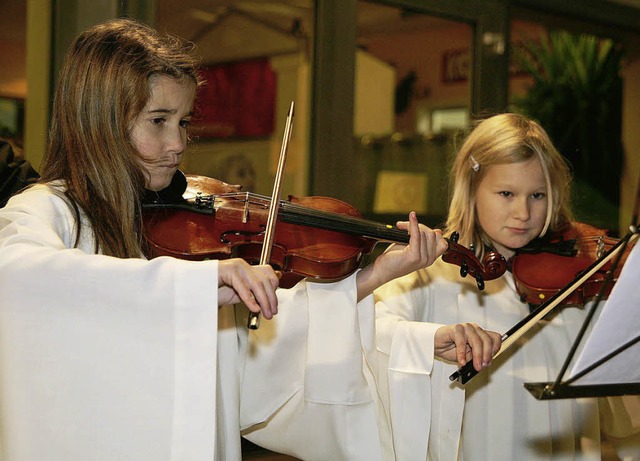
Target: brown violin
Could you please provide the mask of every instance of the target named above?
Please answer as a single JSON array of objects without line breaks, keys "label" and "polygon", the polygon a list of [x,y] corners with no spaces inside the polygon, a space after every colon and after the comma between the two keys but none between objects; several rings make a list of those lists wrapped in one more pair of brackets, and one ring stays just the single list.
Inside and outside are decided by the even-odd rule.
[{"label": "brown violin", "polygon": [[[163,255],[192,260],[242,258],[253,264],[259,261],[271,198],[248,192],[241,192],[239,188],[214,179],[201,176],[187,175],[185,193],[177,200],[151,200],[143,204],[143,222],[149,258]],[[270,264],[282,272],[281,287],[291,287],[304,277],[326,282],[339,280],[355,272],[366,255],[371,253],[378,242],[395,243],[409,243],[408,233],[393,226],[364,219],[357,210],[345,202],[329,197],[291,197],[280,202]],[[481,263],[472,251],[457,243],[457,234],[447,239],[449,247],[442,257],[444,261],[460,266],[461,276],[472,275],[480,289],[484,289],[484,281],[497,278],[505,272],[507,263],[499,253],[488,253]]]},{"label": "brown violin", "polygon": [[[556,294],[584,271],[589,266],[617,244],[620,240],[608,236],[606,230],[582,223],[573,223],[562,232],[540,242],[536,242],[518,251],[511,261],[511,268],[521,300],[535,306],[542,304]],[[611,268],[611,261],[599,269],[562,302],[566,305],[582,305],[599,294]],[[626,247],[612,276],[611,283],[606,284],[606,289],[600,296],[608,296],[633,246],[632,243]]]},{"label": "brown violin", "polygon": [[[501,349],[493,356],[496,357],[518,342],[518,339],[557,307],[572,304],[583,305],[585,301],[595,297],[594,305],[608,296],[639,234],[638,226],[632,226],[631,232],[621,239],[613,239],[606,237],[601,229],[578,223],[574,223],[558,236],[554,236],[548,243],[538,242],[513,257],[512,270],[518,291],[524,301],[530,302],[534,307],[531,313],[502,335]],[[448,377],[453,381],[457,380],[464,385],[477,374],[471,360]],[[533,256],[521,258],[524,254]],[[593,306],[589,315],[593,314]]]}]

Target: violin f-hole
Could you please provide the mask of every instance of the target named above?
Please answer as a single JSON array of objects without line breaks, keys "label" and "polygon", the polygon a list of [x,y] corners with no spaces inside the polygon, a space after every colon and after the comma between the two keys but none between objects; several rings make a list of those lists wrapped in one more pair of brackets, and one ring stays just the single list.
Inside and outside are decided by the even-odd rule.
[{"label": "violin f-hole", "polygon": [[[252,239],[252,237],[263,236],[265,232],[261,232],[241,231],[234,230],[232,231],[228,231],[221,233],[220,237],[220,241],[225,244],[237,244],[245,242],[254,243],[256,240]],[[237,237],[239,238],[232,238]]]}]

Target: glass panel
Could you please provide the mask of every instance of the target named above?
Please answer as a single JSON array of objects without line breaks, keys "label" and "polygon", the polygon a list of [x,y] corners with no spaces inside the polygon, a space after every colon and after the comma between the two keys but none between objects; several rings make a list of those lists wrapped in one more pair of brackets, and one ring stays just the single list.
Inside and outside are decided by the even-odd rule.
[{"label": "glass panel", "polygon": [[574,177],[574,206],[577,219],[617,233],[620,198],[620,181],[624,155],[622,143],[622,80],[620,72],[623,61],[623,48],[611,39],[563,29],[548,28],[542,23],[514,19],[511,23],[514,66],[511,80],[513,108],[539,121],[560,151],[571,164]]},{"label": "glass panel", "polygon": [[447,210],[447,163],[453,148],[451,141],[458,130],[467,127],[471,96],[470,68],[473,31],[471,25],[370,2],[358,1],[357,32],[358,47],[356,59],[354,132],[356,149],[356,160],[362,163],[366,201],[364,213],[384,222],[392,222],[396,219],[405,219],[408,212],[415,209],[423,223],[433,226],[441,224]]},{"label": "glass panel", "polygon": [[282,189],[283,195],[303,195],[307,188],[308,166],[309,73],[314,9],[312,0],[261,1],[195,0],[157,0],[157,27],[192,41],[197,45],[204,64],[207,83],[200,92],[196,105],[200,118],[194,122],[192,133],[193,142],[183,163],[185,172],[214,177],[233,184],[243,184],[244,190],[271,195],[287,115],[291,102],[295,100],[295,116]]}]

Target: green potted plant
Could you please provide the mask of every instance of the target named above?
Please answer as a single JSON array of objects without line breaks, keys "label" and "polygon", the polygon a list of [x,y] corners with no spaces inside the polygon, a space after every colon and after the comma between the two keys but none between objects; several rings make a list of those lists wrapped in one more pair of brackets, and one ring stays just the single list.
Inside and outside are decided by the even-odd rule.
[{"label": "green potted plant", "polygon": [[623,54],[623,49],[611,40],[587,35],[577,35],[562,31],[551,31],[539,41],[530,41],[515,49],[516,63],[534,79],[526,95],[514,99],[514,110],[525,114],[537,120],[547,131],[559,150],[571,162],[575,180],[575,199],[577,218],[617,233],[620,192],[620,179],[623,160],[621,108],[622,102],[622,82],[620,71]]}]

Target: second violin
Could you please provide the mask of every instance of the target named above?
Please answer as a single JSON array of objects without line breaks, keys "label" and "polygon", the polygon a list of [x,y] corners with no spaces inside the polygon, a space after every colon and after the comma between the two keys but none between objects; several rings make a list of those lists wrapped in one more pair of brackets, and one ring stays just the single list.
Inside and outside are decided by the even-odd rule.
[{"label": "second violin", "polygon": [[[511,268],[521,300],[533,306],[540,305],[557,293],[616,244],[620,240],[608,236],[607,231],[584,223],[576,222],[567,227],[564,231],[544,240],[534,242],[516,253],[511,262]],[[563,301],[567,305],[581,305],[598,294],[611,267],[611,263],[607,263]],[[633,245],[629,245],[622,255],[613,277],[614,283]],[[607,294],[612,289],[613,283],[608,288]]]}]

